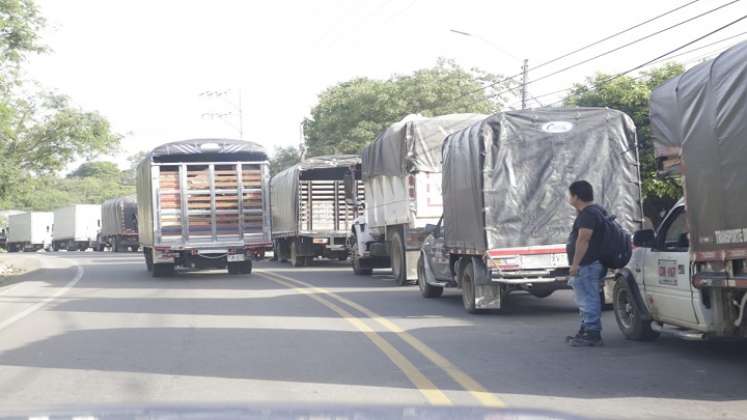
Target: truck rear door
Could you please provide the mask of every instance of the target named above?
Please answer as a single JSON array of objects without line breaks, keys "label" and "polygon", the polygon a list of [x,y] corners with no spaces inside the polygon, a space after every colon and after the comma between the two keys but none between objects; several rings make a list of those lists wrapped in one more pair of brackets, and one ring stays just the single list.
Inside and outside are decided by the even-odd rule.
[{"label": "truck rear door", "polygon": [[[349,232],[354,220],[355,210],[352,205],[346,204],[345,197],[344,184],[342,180],[300,180],[299,185],[299,232],[330,232],[345,233]],[[358,197],[363,198],[363,186],[362,181],[358,180]]]}]

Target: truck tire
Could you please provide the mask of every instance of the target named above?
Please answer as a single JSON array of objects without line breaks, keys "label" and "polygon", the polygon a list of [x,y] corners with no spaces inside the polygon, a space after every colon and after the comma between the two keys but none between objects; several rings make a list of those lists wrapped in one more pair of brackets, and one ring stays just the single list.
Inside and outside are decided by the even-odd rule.
[{"label": "truck tire", "polygon": [[246,260],[248,261],[243,262],[240,268],[241,272],[241,274],[251,274],[253,266],[253,264],[251,260]]},{"label": "truck tire", "polygon": [[437,298],[442,296],[444,290],[443,287],[434,286],[427,283],[425,270],[425,266],[422,254],[418,260],[417,272],[418,276],[418,284],[421,294],[425,298]]},{"label": "truck tire", "polygon": [[535,289],[529,291],[529,293],[534,296],[538,298],[544,298],[548,297],[553,294],[555,290],[553,289],[539,289],[533,290]]},{"label": "truck tire", "polygon": [[242,266],[245,262],[231,262],[227,263],[227,270],[229,274],[233,275],[242,274]]},{"label": "truck tire", "polygon": [[153,266],[152,253],[150,248],[144,246],[143,251],[143,252],[146,264],[147,271],[149,271],[149,272],[153,270]]},{"label": "truck tire", "polygon": [[175,268],[174,264],[170,264],[166,263],[167,264],[153,264],[152,275],[154,278],[165,277],[170,276],[174,274]]},{"label": "truck tire", "polygon": [[117,253],[124,252],[120,243],[120,242],[119,238],[115,237],[112,240],[112,251]]},{"label": "truck tire", "polygon": [[289,257],[290,264],[294,267],[300,267],[304,266],[306,262],[306,258],[298,255],[297,242],[296,240],[290,240],[290,259]]},{"label": "truck tire", "polygon": [[365,262],[360,259],[358,247],[357,237],[353,235],[352,239],[353,243],[351,249],[351,264],[354,274],[359,275],[371,275],[373,271],[371,268],[365,266]]},{"label": "truck tire", "polygon": [[463,265],[463,267],[460,273],[460,286],[462,290],[462,300],[465,311],[471,314],[475,314],[479,312],[476,305],[474,282],[475,276],[472,262],[470,261]]},{"label": "truck tire", "polygon": [[633,295],[633,291],[624,279],[620,279],[615,282],[614,293],[614,311],[616,320],[619,328],[623,334],[628,339],[638,341],[650,341],[656,339],[660,334],[653,330],[648,320],[643,319],[641,311]]},{"label": "truck tire", "polygon": [[407,270],[406,263],[405,248],[401,233],[398,231],[394,231],[391,236],[390,243],[390,253],[392,273],[394,277],[396,284],[400,286],[404,286],[409,284],[407,277]]}]

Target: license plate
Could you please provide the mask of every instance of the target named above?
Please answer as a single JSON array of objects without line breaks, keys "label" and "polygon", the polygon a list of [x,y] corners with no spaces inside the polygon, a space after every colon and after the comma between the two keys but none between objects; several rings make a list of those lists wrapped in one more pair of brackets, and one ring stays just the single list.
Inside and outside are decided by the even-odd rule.
[{"label": "license plate", "polygon": [[328,240],[329,239],[323,238],[315,238],[314,240],[313,238],[313,243],[316,244],[327,244]]},{"label": "license plate", "polygon": [[240,262],[245,260],[245,256],[242,254],[231,254],[227,255],[227,261],[230,262]]}]

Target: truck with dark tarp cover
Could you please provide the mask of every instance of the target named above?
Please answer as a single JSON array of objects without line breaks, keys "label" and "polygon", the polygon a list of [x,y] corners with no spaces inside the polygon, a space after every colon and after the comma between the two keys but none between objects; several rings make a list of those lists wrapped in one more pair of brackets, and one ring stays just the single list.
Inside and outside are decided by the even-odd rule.
[{"label": "truck with dark tarp cover", "polygon": [[362,202],[363,194],[363,187],[360,181],[360,157],[352,155],[336,155],[309,158],[275,175],[271,181],[271,199],[273,248],[276,258],[282,261],[287,260],[294,266],[304,266],[316,257],[334,258],[344,260],[348,257],[347,239],[357,216],[357,205],[345,199],[345,179],[353,176],[358,199]]},{"label": "truck with dark tarp cover", "polygon": [[422,242],[425,237],[424,229],[427,224],[435,223],[443,211],[441,193],[441,146],[446,136],[486,117],[479,114],[452,114],[434,117],[411,115],[385,129],[372,143],[365,147],[362,153],[362,177],[366,194],[365,213],[355,225],[351,239],[351,263],[356,274],[371,274],[373,268],[391,266],[397,284],[404,285],[417,279],[416,264]]},{"label": "truck with dark tarp cover", "polygon": [[625,335],[633,339],[651,339],[663,331],[669,331],[687,339],[747,337],[747,324],[744,320],[747,293],[747,42],[741,42],[709,60],[664,83],[653,91],[650,101],[650,117],[656,155],[661,173],[679,178],[684,188],[684,198],[674,206],[655,230],[642,230],[634,235],[634,252],[630,263],[616,283],[614,306],[618,324]]},{"label": "truck with dark tarp cover", "polygon": [[545,297],[558,289],[567,288],[569,265],[565,246],[575,217],[575,210],[568,204],[568,187],[576,180],[587,180],[594,187],[595,201],[608,209],[629,232],[641,226],[642,208],[635,125],[624,112],[603,108],[542,108],[531,110],[504,112],[493,115],[447,137],[443,146],[443,217],[437,225],[427,227],[430,233],[423,246],[418,268],[420,289],[425,297],[440,297],[444,287],[461,287],[464,307],[469,313],[484,309],[501,309],[507,294],[515,290],[526,290],[538,297]]},{"label": "truck with dark tarp cover", "polygon": [[138,234],[148,270],[156,277],[172,274],[176,266],[189,269],[215,268],[227,268],[230,274],[249,274],[252,268],[251,256],[271,247],[269,187],[269,161],[264,147],[254,142],[226,139],[195,139],[164,144],[152,150],[139,165],[137,171]]},{"label": "truck with dark tarp cover", "polygon": [[137,202],[134,196],[127,196],[125,197],[114,198],[104,202],[101,207],[101,216],[102,224],[97,243],[99,252],[108,248],[115,252],[125,252],[129,250],[137,251],[139,246],[138,237]]}]

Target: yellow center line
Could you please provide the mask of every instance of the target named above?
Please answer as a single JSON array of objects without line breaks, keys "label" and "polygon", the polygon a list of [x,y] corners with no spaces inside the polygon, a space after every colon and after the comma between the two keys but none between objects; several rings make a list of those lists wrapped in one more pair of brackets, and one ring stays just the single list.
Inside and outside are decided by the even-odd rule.
[{"label": "yellow center line", "polygon": [[451,400],[440,390],[411,362],[401,353],[397,350],[387,341],[372,329],[364,322],[346,310],[335,304],[319,296],[314,292],[307,288],[301,288],[297,287],[289,280],[281,278],[275,278],[271,273],[265,272],[258,272],[257,274],[311,298],[335,312],[343,319],[365,334],[367,338],[375,344],[407,377],[426,399],[431,405],[452,405]]},{"label": "yellow center line", "polygon": [[478,382],[437,352],[415,337],[402,329],[398,325],[365,307],[339,295],[324,289],[299,280],[275,273],[263,271],[261,273],[302,286],[316,293],[328,296],[362,313],[391,332],[396,334],[404,341],[445,372],[484,406],[493,407],[505,407],[505,403],[485,388]]}]

